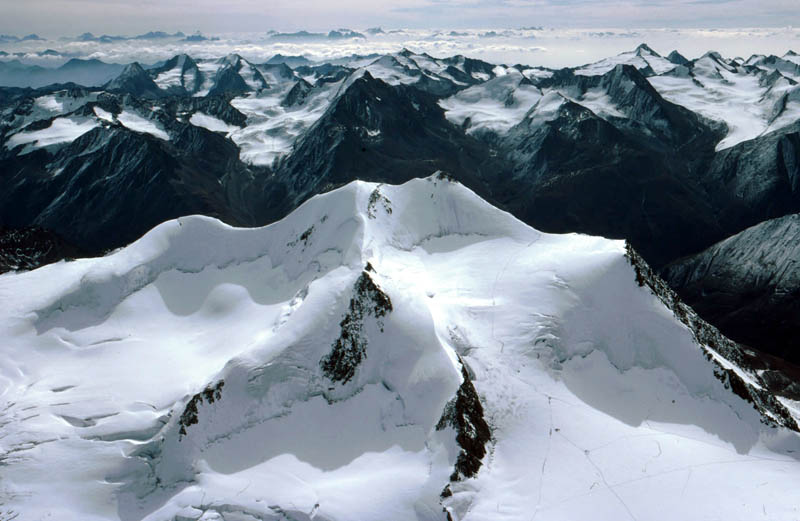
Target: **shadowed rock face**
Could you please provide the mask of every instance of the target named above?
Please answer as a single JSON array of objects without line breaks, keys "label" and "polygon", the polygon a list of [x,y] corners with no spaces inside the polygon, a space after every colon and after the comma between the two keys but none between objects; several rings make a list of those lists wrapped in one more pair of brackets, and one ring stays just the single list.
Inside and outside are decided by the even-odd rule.
[{"label": "shadowed rock face", "polygon": [[153,98],[161,97],[164,93],[155,83],[143,68],[139,64],[134,62],[126,67],[118,77],[106,84],[104,88],[110,92],[129,94],[140,97]]},{"label": "shadowed rock face", "polygon": [[90,252],[97,253],[132,242],[146,231],[165,220],[193,213],[216,215],[224,214],[230,222],[238,219],[224,209],[224,194],[220,189],[220,182],[225,175],[233,176],[237,169],[238,149],[229,141],[205,129],[184,126],[171,142],[118,127],[93,129],[49,158],[44,151],[0,160],[0,182],[5,186],[0,199],[0,222],[13,227],[36,225],[55,231],[68,241]]},{"label": "shadowed rock face", "polygon": [[504,141],[504,152],[515,163],[515,176],[493,184],[495,195],[525,221],[540,229],[559,233],[575,231],[617,238],[627,238],[655,265],[702,248],[712,238],[723,238],[723,231],[703,193],[687,174],[693,170],[675,149],[670,149],[654,139],[642,139],[618,128],[580,105],[566,101],[555,119],[537,127],[528,118],[512,130]]},{"label": "shadowed rock face", "polygon": [[286,185],[292,198],[287,210],[313,195],[347,183],[356,178],[364,180],[396,183],[427,175],[438,170],[457,172],[461,181],[485,194],[483,180],[506,167],[502,161],[491,156],[485,145],[470,137],[446,120],[436,98],[415,88],[391,86],[367,74],[353,82],[314,125],[295,145],[293,152],[276,168],[275,177]]},{"label": "shadowed rock face", "polygon": [[726,336],[800,364],[800,353],[797,342],[797,332],[800,327],[800,215],[795,214],[763,222],[711,247],[700,253],[668,265],[663,271],[664,277],[688,303],[702,316],[719,327]]},{"label": "shadowed rock face", "polygon": [[216,79],[216,83],[209,93],[210,95],[219,96],[227,95],[234,96],[241,95],[251,90],[242,77],[237,72],[233,66],[226,66],[217,73]]},{"label": "shadowed rock face", "polygon": [[800,211],[800,125],[796,124],[785,129],[738,145],[717,153],[708,169],[701,173],[700,181],[709,195],[713,204],[719,208],[721,220],[730,223],[728,227],[737,232],[764,220]]}]

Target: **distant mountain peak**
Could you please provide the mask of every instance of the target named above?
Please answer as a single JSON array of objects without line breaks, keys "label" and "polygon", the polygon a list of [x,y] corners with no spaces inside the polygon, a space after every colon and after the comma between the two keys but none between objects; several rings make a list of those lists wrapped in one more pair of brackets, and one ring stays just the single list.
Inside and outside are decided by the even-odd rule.
[{"label": "distant mountain peak", "polygon": [[642,56],[643,54],[647,54],[655,56],[660,57],[660,55],[645,43],[641,43],[635,50],[635,51],[638,56]]},{"label": "distant mountain peak", "polygon": [[674,50],[667,56],[667,60],[677,65],[686,65],[691,62],[676,50]]},{"label": "distant mountain peak", "polygon": [[105,88],[112,92],[123,92],[145,97],[160,97],[163,93],[147,72],[142,67],[138,62],[133,62],[125,67],[119,76],[106,84]]}]

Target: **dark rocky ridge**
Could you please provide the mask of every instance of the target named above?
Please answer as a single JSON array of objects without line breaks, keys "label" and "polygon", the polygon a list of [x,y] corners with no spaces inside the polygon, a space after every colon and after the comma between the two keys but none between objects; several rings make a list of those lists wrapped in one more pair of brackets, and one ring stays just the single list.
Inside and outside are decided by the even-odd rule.
[{"label": "dark rocky ridge", "polygon": [[201,392],[194,395],[188,402],[179,420],[179,441],[182,437],[187,435],[187,428],[199,423],[199,407],[205,402],[209,404],[214,403],[222,398],[222,389],[224,386],[224,381],[220,380],[215,386],[210,385]]},{"label": "dark rocky ridge", "polygon": [[[456,396],[446,405],[443,414],[436,427],[438,431],[451,426],[457,433],[456,440],[461,449],[456,461],[453,473],[450,477],[450,481],[459,481],[473,477],[477,474],[481,467],[487,451],[485,446],[491,441],[491,431],[484,417],[483,406],[462,359],[461,368],[463,381],[457,392]],[[446,488],[443,496],[450,489]]]},{"label": "dark rocky ridge", "polygon": [[735,233],[764,220],[800,211],[800,123],[737,145],[715,154],[708,169],[700,173],[700,182],[705,189],[711,203],[719,209],[720,219],[727,223],[731,232]]},{"label": "dark rocky ridge", "polygon": [[21,270],[31,270],[41,266],[65,259],[71,259],[88,256],[86,252],[68,243],[56,233],[38,227],[17,229],[4,228],[0,227],[0,273]]},{"label": "dark rocky ridge", "polygon": [[364,321],[368,316],[372,316],[377,322],[379,329],[383,332],[383,324],[381,319],[394,309],[390,299],[375,283],[370,274],[374,269],[368,264],[354,285],[353,295],[349,302],[348,310],[340,324],[340,334],[332,346],[332,351],[319,362],[325,376],[334,382],[346,383],[354,377],[360,363],[366,355],[368,345],[367,340],[363,335]]},{"label": "dark rocky ridge", "polygon": [[138,63],[134,62],[126,67],[118,77],[112,80],[104,86],[105,90],[114,93],[119,93],[130,94],[138,97],[155,98],[161,97],[165,94],[156,84],[149,75]]},{"label": "dark rocky ridge", "polygon": [[119,127],[96,128],[50,156],[42,149],[26,155],[0,158],[0,184],[5,187],[0,195],[0,223],[11,227],[38,226],[54,231],[71,243],[94,254],[130,243],[146,231],[165,220],[196,213],[220,216],[232,223],[247,223],[246,208],[241,208],[239,213],[229,210],[225,192],[219,188],[224,180],[235,189],[237,173],[247,178],[249,170],[238,161],[238,148],[228,140],[208,130],[181,124],[170,142]]}]

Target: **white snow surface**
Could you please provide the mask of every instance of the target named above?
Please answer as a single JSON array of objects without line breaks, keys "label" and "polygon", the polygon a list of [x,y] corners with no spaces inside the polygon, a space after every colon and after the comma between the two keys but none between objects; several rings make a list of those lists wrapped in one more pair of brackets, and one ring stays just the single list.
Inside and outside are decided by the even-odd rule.
[{"label": "white snow surface", "polygon": [[114,122],[114,115],[98,106],[93,107],[93,111],[98,118],[104,121],[109,122]]},{"label": "white snow surface", "polygon": [[523,120],[528,111],[541,99],[542,93],[539,88],[527,82],[521,83],[525,78],[522,73],[510,67],[503,75],[463,90],[448,98],[441,100],[439,104],[445,111],[446,118],[460,127],[469,117],[470,123],[466,131],[471,134],[490,131],[502,134]]},{"label": "white snow surface", "polygon": [[[435,176],[394,186],[356,182],[310,200],[282,221],[260,229],[234,229],[210,218],[194,216],[164,223],[133,244],[106,257],[57,263],[29,272],[0,275],[0,334],[4,340],[0,356],[0,508],[22,521],[43,519],[118,520],[446,520],[445,507],[453,520],[617,519],[795,519],[800,443],[797,433],[763,425],[755,409],[723,386],[691,334],[649,290],[638,286],[621,242],[587,236],[542,234],[491,206],[460,185]],[[477,477],[450,484],[451,496],[441,499],[459,452],[453,428],[436,429],[444,408],[462,384],[460,357],[467,366],[493,434]],[[348,383],[332,382],[319,366],[338,337],[359,277],[367,277],[391,299],[392,310],[379,320],[365,312],[359,338],[366,343],[366,354]],[[196,402],[197,420],[181,435],[179,422],[194,394],[224,382],[216,400]]]},{"label": "white snow surface", "polygon": [[[373,76],[391,85],[414,84],[426,77],[430,80],[437,81],[447,80],[458,86],[463,87],[468,86],[465,82],[455,78],[447,69],[452,67],[466,74],[465,63],[465,58],[460,55],[452,57],[450,62],[424,54],[417,54],[406,50],[398,53],[387,54],[377,58],[366,59],[361,57],[343,62],[348,66],[359,69],[358,73],[363,70],[367,71]],[[490,80],[490,76],[485,73],[476,72],[471,75],[475,80],[482,81]]]},{"label": "white snow surface", "polygon": [[193,95],[199,97],[207,95],[213,87],[215,83],[217,73],[223,66],[219,60],[199,60],[196,62],[203,79],[203,83],[198,91]]},{"label": "white snow surface", "polygon": [[231,105],[247,116],[246,127],[232,131],[230,137],[240,148],[241,152],[240,156],[243,161],[256,165],[271,165],[276,159],[290,153],[296,139],[303,134],[321,117],[338,94],[345,79],[338,82],[326,83],[312,90],[302,105],[287,107],[280,104],[295,83],[286,83],[274,86],[264,91],[233,99]]},{"label": "white snow surface", "polygon": [[762,70],[752,72],[729,63],[716,53],[708,53],[694,63],[691,77],[686,67],[679,67],[675,73],[647,78],[656,90],[667,100],[685,107],[711,119],[724,122],[728,127],[728,135],[715,147],[719,151],[792,124],[800,119],[800,88],[786,79],[782,79],[772,86],[762,85],[760,79],[772,71]]},{"label": "white snow surface", "polygon": [[192,125],[202,127],[215,132],[222,132],[229,134],[237,130],[240,130],[240,127],[234,125],[230,125],[223,121],[217,118],[201,112],[195,112],[191,117],[189,121]]},{"label": "white snow surface", "polygon": [[25,144],[30,146],[24,148],[23,153],[27,153],[34,149],[39,148],[70,143],[82,135],[99,126],[99,122],[93,118],[71,116],[54,118],[49,127],[43,129],[20,132],[11,136],[4,146],[9,149]]},{"label": "white snow surface", "polygon": [[117,121],[130,130],[141,133],[146,133],[163,140],[168,141],[170,138],[166,131],[158,124],[154,121],[146,118],[131,110],[126,109],[117,115]]},{"label": "white snow surface", "polygon": [[502,135],[521,122],[528,116],[533,119],[542,122],[554,119],[557,115],[557,110],[566,99],[586,107],[600,117],[606,119],[611,117],[620,118],[626,117],[611,100],[607,92],[601,88],[591,89],[581,94],[570,88],[548,88],[542,89],[524,80],[530,76],[529,70],[521,72],[515,68],[505,68],[497,67],[497,77],[466,89],[440,101],[439,105],[445,110],[445,118],[461,127],[469,117],[469,124],[465,131],[470,134],[478,134],[489,131]]},{"label": "white snow surface", "polygon": [[648,67],[656,74],[663,74],[675,68],[675,65],[665,58],[645,48],[640,48],[636,50],[619,54],[579,68],[575,72],[576,74],[588,76],[602,75],[614,69],[617,65],[624,64],[631,65],[642,71]]}]

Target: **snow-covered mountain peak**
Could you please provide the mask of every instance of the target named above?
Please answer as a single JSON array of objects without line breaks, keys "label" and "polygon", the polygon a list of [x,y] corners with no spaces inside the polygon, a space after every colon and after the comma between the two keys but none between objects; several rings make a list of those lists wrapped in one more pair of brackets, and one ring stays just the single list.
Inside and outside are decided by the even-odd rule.
[{"label": "snow-covered mountain peak", "polygon": [[219,59],[218,62],[223,65],[230,65],[238,69],[242,62],[248,63],[239,54],[235,53],[231,53],[226,56]]},{"label": "snow-covered mountain peak", "polygon": [[661,57],[661,55],[656,52],[645,43],[641,43],[635,50],[636,55],[641,56],[648,56]]},{"label": "snow-covered mountain peak", "polygon": [[641,44],[636,49],[622,53],[614,57],[607,58],[594,63],[585,65],[575,69],[575,74],[589,76],[601,75],[606,73],[619,64],[628,64],[633,66],[646,76],[650,76],[663,74],[673,69],[676,64],[669,60],[663,57],[645,44]]},{"label": "snow-covered mountain peak", "polygon": [[289,218],[262,228],[233,228],[209,217],[190,216],[160,224],[140,240],[108,257],[114,261],[107,264],[82,261],[78,264],[93,265],[105,273],[87,277],[103,279],[121,265],[148,266],[147,270],[154,279],[165,269],[179,269],[186,272],[199,272],[211,266],[219,267],[268,256],[273,266],[284,266],[294,279],[305,266],[297,267],[305,259],[310,262],[319,252],[338,251],[337,262],[355,268],[378,261],[367,253],[370,249],[378,254],[386,247],[412,250],[429,240],[452,235],[466,237],[514,237],[523,240],[539,234],[508,214],[495,208],[459,183],[448,180],[446,174],[438,173],[426,179],[416,179],[397,186],[356,181],[334,191],[315,196],[295,210]]},{"label": "snow-covered mountain peak", "polygon": [[[737,348],[681,305],[635,253],[621,242],[586,236],[540,234],[441,173],[396,186],[358,182],[310,199],[282,221],[260,229],[234,229],[207,217],[188,217],[164,223],[128,247],[105,257],[51,265],[30,273],[0,275],[0,296],[15,295],[0,318],[5,347],[0,363],[0,408],[4,423],[2,505],[27,520],[52,512],[69,519],[210,519],[235,516],[268,519],[487,519],[502,505],[505,519],[529,519],[532,513],[568,518],[590,513],[604,518],[671,519],[680,516],[746,518],[767,504],[779,519],[792,512],[796,480],[766,480],[777,473],[793,477],[800,443],[790,408],[765,391],[757,373],[737,364]],[[753,505],[707,500],[746,492]]]}]

